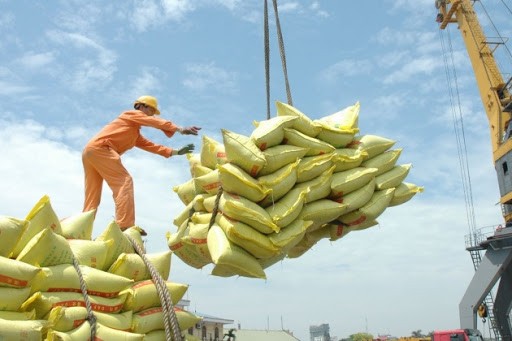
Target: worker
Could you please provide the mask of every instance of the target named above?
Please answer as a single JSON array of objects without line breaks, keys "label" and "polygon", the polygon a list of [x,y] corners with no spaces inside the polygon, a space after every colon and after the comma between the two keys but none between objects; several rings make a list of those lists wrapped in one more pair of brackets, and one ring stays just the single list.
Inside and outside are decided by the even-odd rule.
[{"label": "worker", "polygon": [[[133,183],[132,178],[121,162],[120,156],[129,149],[136,147],[152,153],[158,154],[167,158],[177,155],[183,155],[193,152],[194,144],[189,144],[179,149],[175,149],[154,143],[140,134],[140,127],[145,126],[159,129],[170,139],[177,131],[184,135],[197,135],[201,128],[196,126],[184,127],[177,126],[173,122],[157,117],[160,113],[156,97],[150,96],[141,96],[134,103],[134,109],[123,112],[118,117],[108,124],[86,144],[82,156],[84,171],[85,193],[83,212],[89,211],[98,207],[100,203],[103,181],[104,179],[112,191],[115,205],[115,221],[123,231],[135,225],[135,209]],[[140,229],[142,235],[148,235],[144,230]]]}]

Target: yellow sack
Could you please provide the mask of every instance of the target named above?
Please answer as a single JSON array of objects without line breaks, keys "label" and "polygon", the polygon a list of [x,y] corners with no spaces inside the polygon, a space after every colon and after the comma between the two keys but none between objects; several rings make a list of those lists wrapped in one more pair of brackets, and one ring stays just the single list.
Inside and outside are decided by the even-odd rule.
[{"label": "yellow sack", "polygon": [[189,245],[196,250],[197,253],[204,263],[209,264],[212,260],[208,249],[207,242],[207,237],[209,224],[196,224],[190,222],[188,226],[188,234],[182,238],[182,242]]},{"label": "yellow sack", "polygon": [[332,159],[335,153],[329,153],[315,156],[311,156],[305,157],[301,159],[297,168],[297,182],[303,182],[311,180],[316,178],[322,174],[330,169],[333,164]]},{"label": "yellow sack", "polygon": [[336,148],[346,147],[353,139],[355,134],[359,131],[358,126],[358,120],[360,108],[359,102],[356,102],[355,104],[333,114],[332,114],[313,121],[323,128],[316,137],[321,140],[330,144]]},{"label": "yellow sack", "polygon": [[209,173],[214,170],[213,169],[203,166],[200,164],[196,164],[194,165],[193,165],[191,170],[193,178],[198,177]]},{"label": "yellow sack", "polygon": [[372,135],[363,135],[363,136],[354,137],[353,141],[346,147],[357,149],[363,151],[367,153],[367,158],[370,159],[384,152],[393,146],[397,142],[380,136]]},{"label": "yellow sack", "polygon": [[73,330],[83,324],[88,313],[86,308],[82,306],[72,307],[58,306],[54,306],[50,311],[46,317],[48,321],[52,326],[52,330],[62,332],[68,332]]},{"label": "yellow sack", "polygon": [[266,165],[263,168],[258,175],[263,176],[271,174],[285,166],[298,160],[303,158],[309,149],[290,145],[279,145],[266,149],[263,153],[266,161]]},{"label": "yellow sack", "polygon": [[410,200],[415,194],[420,193],[424,191],[424,187],[421,187],[411,183],[404,182],[395,188],[394,196],[388,206],[394,206],[402,204]]},{"label": "yellow sack", "polygon": [[190,221],[194,223],[201,223],[206,224],[210,222],[211,220],[212,214],[210,213],[200,212],[196,212],[191,216]]},{"label": "yellow sack", "polygon": [[[32,287],[32,292],[38,291],[55,292],[81,292],[81,287],[79,277],[73,265],[66,264],[62,264],[43,268]],[[133,280],[107,272],[96,269],[86,266],[80,266],[80,270],[86,285],[89,295],[99,296],[108,298],[115,297],[122,291],[130,287],[134,282]]]},{"label": "yellow sack", "polygon": [[307,203],[326,198],[330,195],[331,189],[332,176],[335,166],[331,166],[331,168],[326,171],[322,174],[311,180],[303,182],[296,184],[294,188],[299,189],[309,189],[305,197],[304,203]]},{"label": "yellow sack", "polygon": [[267,278],[261,266],[254,257],[240,247],[230,242],[223,230],[215,223],[210,229],[208,235],[208,245],[212,259],[214,264],[219,265],[224,265],[237,270],[237,273],[241,276],[259,278]]},{"label": "yellow sack", "polygon": [[[127,296],[124,306],[124,310],[129,311],[138,312],[149,308],[161,306],[160,298],[153,280],[147,280],[136,283],[131,289],[126,290]],[[178,303],[182,298],[188,289],[189,285],[171,282],[165,282],[170,295],[173,305]]]},{"label": "yellow sack", "polygon": [[[194,206],[196,206],[195,200],[196,200],[200,199],[196,196],[195,196],[192,202],[191,202],[182,210],[180,214],[177,215],[173,221],[173,224],[178,227],[180,227],[183,223],[187,221],[191,214],[191,211],[195,213]],[[202,203],[206,210],[209,205],[211,198],[207,198],[201,197]],[[215,196],[212,197],[215,198]]]},{"label": "yellow sack", "polygon": [[[150,279],[151,275],[142,258],[137,254],[131,253],[129,254],[123,252],[107,271],[109,272],[136,281],[134,282]],[[163,279],[167,280],[170,272],[171,260],[171,251],[164,251],[164,252],[145,254],[149,261],[156,269]]]},{"label": "yellow sack", "polygon": [[326,223],[316,230],[309,232],[305,233],[308,240],[312,243],[316,243],[321,240],[324,239],[329,238],[329,240],[331,236],[330,231],[330,229]]},{"label": "yellow sack", "polygon": [[279,200],[284,196],[292,189],[295,184],[297,180],[297,167],[300,161],[301,160],[296,160],[295,162],[291,163],[284,167],[271,174],[259,177],[258,180],[259,184],[264,188],[268,190],[269,194],[266,198],[258,202],[259,206],[266,207],[273,204]]},{"label": "yellow sack", "polygon": [[123,253],[134,253],[135,251],[130,241],[127,236],[131,236],[139,246],[144,250],[144,244],[141,237],[139,233],[135,234],[136,235],[132,234],[133,229],[131,228],[123,232],[115,221],[112,221],[107,227],[96,239],[98,241],[114,240],[112,246],[108,249],[106,258],[103,270],[109,268],[118,257]]},{"label": "yellow sack", "polygon": [[25,321],[16,321],[4,320],[0,319],[0,340],[13,341],[18,340],[37,341],[42,340],[48,329],[50,325],[48,321],[41,320]]},{"label": "yellow sack", "polygon": [[358,130],[358,121],[360,109],[360,104],[358,100],[354,105],[349,106],[333,114],[326,116],[314,121],[316,123],[322,126],[327,126],[335,128],[341,130]]},{"label": "yellow sack", "polygon": [[222,128],[223,139],[225,147],[226,155],[228,161],[240,167],[252,176],[256,177],[260,171],[265,165],[267,162],[262,152],[249,137],[232,132]]},{"label": "yellow sack", "polygon": [[185,155],[189,163],[189,167],[192,178],[193,177],[195,176],[193,168],[197,165],[201,165],[200,154],[194,153],[189,153]]},{"label": "yellow sack", "polygon": [[181,201],[186,205],[188,205],[193,199],[196,195],[196,187],[195,182],[193,177],[192,179],[190,179],[184,183],[173,187],[173,191],[177,194]]},{"label": "yellow sack", "polygon": [[93,226],[94,221],[96,212],[96,208],[87,212],[84,212],[71,216],[60,221],[63,236],[68,239],[79,239],[90,240],[92,236]]},{"label": "yellow sack", "polygon": [[375,175],[376,176],[380,175],[392,169],[395,165],[402,151],[402,148],[398,148],[400,149],[390,150],[382,153],[374,157],[363,162],[361,166],[369,168],[377,168],[378,170]]},{"label": "yellow sack", "polygon": [[0,287],[0,311],[18,311],[21,306],[30,295],[30,287],[20,288]]},{"label": "yellow sack", "polygon": [[[215,169],[217,165],[223,164],[227,162],[225,149],[223,145],[217,141],[203,134],[202,139],[202,145],[200,155],[200,162],[202,166],[207,167],[211,169]],[[195,177],[194,173],[192,177]]]},{"label": "yellow sack", "polygon": [[358,129],[351,130],[347,130],[347,131],[334,128],[326,125],[322,125],[322,129],[320,133],[315,137],[318,139],[333,146],[335,148],[342,148],[348,145],[353,139],[355,134],[357,133]]},{"label": "yellow sack", "polygon": [[[66,292],[36,292],[22,304],[20,311],[29,311],[35,308],[37,320],[45,317],[51,310],[54,306],[77,307],[85,307],[85,301],[82,293]],[[116,313],[120,312],[123,306],[126,295],[125,294],[112,298],[106,298],[93,295],[89,296],[92,310],[101,312]]]},{"label": "yellow sack", "polygon": [[195,268],[199,269],[212,262],[211,260],[203,256],[195,246],[195,245],[190,242],[185,242],[184,239],[188,234],[189,230],[188,225],[188,220],[186,220],[180,227],[177,232],[173,234],[169,232],[167,234],[167,243],[171,251],[175,254],[185,263]]},{"label": "yellow sack", "polygon": [[304,189],[299,188],[297,189],[293,189],[277,202],[271,206],[265,209],[272,219],[273,222],[281,229],[285,227],[298,217],[299,213],[300,214],[304,204],[304,200],[309,190],[308,188]]},{"label": "yellow sack", "polygon": [[337,200],[342,197],[362,187],[368,183],[371,179],[375,178],[376,168],[370,168],[358,167],[353,169],[341,172],[335,173],[332,175],[331,190],[330,199]]},{"label": "yellow sack", "polygon": [[6,311],[0,311],[0,320],[21,321],[34,320],[35,318],[35,311],[22,312]]},{"label": "yellow sack", "polygon": [[349,227],[341,223],[336,220],[332,222],[325,225],[327,229],[328,228],[330,232],[330,240],[333,241],[340,239],[345,236],[350,232],[352,231]]},{"label": "yellow sack", "polygon": [[94,240],[95,241],[88,240],[72,239],[67,241],[68,242],[74,256],[77,260],[79,264],[99,269],[105,269],[105,263],[107,256],[107,252],[111,247],[114,242],[113,240],[100,241]]},{"label": "yellow sack", "polygon": [[60,222],[51,205],[49,197],[46,195],[41,198],[26,216],[25,220],[29,221],[29,223],[15,246],[11,257],[16,258],[28,242],[38,233],[48,227],[58,234],[62,234]]},{"label": "yellow sack", "polygon": [[293,122],[293,128],[308,136],[313,137],[317,136],[321,129],[318,125],[317,125],[306,115],[294,107],[285,103],[277,101],[276,103],[277,113],[278,116],[284,116],[289,115],[299,118]]},{"label": "yellow sack", "polygon": [[245,198],[232,194],[224,192],[221,196],[219,206],[221,212],[231,218],[245,223],[262,233],[266,234],[279,231],[279,227],[273,222],[271,217],[265,209]]},{"label": "yellow sack", "polygon": [[281,261],[286,257],[286,253],[279,253],[275,256],[270,258],[264,259],[259,259],[257,260],[260,264],[263,269],[265,269]]},{"label": "yellow sack", "polygon": [[133,311],[126,311],[122,313],[110,313],[94,312],[97,319],[97,322],[103,326],[116,330],[129,332],[131,331],[131,327],[133,316]]},{"label": "yellow sack", "polygon": [[278,233],[274,233],[269,236],[270,241],[284,253],[287,254],[288,250],[292,248],[301,241],[304,235],[308,228],[312,225],[312,221],[305,221],[301,219],[296,219],[285,228]]},{"label": "yellow sack", "polygon": [[17,260],[11,259],[4,257],[0,257],[0,287],[24,288],[31,286],[34,278],[41,270],[40,268]]},{"label": "yellow sack", "polygon": [[73,253],[66,239],[60,235],[54,233],[52,229],[46,228],[41,231],[32,238],[21,251],[16,259],[23,262],[39,267],[50,266],[58,264],[73,264]]},{"label": "yellow sack", "polygon": [[269,189],[265,189],[260,183],[241,168],[231,163],[227,163],[218,167],[220,181],[224,191],[236,194],[244,197],[253,202],[258,202],[264,199],[270,191]]},{"label": "yellow sack", "polygon": [[2,239],[2,243],[0,243],[0,257],[9,257],[11,254],[15,246],[29,224],[29,220],[23,220],[12,217],[0,216],[0,235]]},{"label": "yellow sack", "polygon": [[331,145],[316,138],[311,137],[296,130],[291,128],[284,128],[284,144],[288,144],[309,149],[305,156],[312,156],[324,154],[328,154],[334,152],[335,148]]},{"label": "yellow sack", "polygon": [[196,193],[201,193],[216,194],[218,191],[221,184],[219,177],[219,170],[217,169],[204,175],[194,178],[194,181],[196,189]]},{"label": "yellow sack", "polygon": [[[132,330],[137,333],[145,334],[152,331],[164,329],[163,315],[162,306],[157,308],[151,308],[137,313],[133,315]],[[191,313],[175,307],[174,308],[179,328],[182,331],[186,330],[202,320],[202,318]]]},{"label": "yellow sack", "polygon": [[390,170],[376,177],[376,187],[378,190],[382,190],[399,186],[408,174],[413,164],[405,164],[403,165],[399,165],[395,166]]},{"label": "yellow sack", "polygon": [[262,150],[281,144],[283,140],[284,136],[284,132],[283,128],[289,128],[293,126],[293,122],[299,117],[289,116],[278,116],[262,121],[254,121],[253,123],[256,127],[253,131],[250,137],[254,142],[257,147]]},{"label": "yellow sack", "polygon": [[316,240],[309,238],[307,232],[302,239],[293,247],[287,252],[287,257],[290,258],[297,258],[301,256],[313,247],[317,242]]},{"label": "yellow sack", "polygon": [[241,222],[230,219],[223,215],[217,215],[216,222],[223,230],[230,241],[239,246],[257,258],[270,258],[278,253],[278,248],[273,245],[268,236],[261,233],[249,226]]},{"label": "yellow sack", "polygon": [[370,201],[372,197],[375,190],[375,179],[371,179],[369,183],[358,189],[334,201],[348,205],[348,209],[345,214],[354,211],[359,208],[360,208]]},{"label": "yellow sack", "polygon": [[366,159],[368,155],[367,152],[361,150],[348,148],[340,148],[335,150],[334,158],[333,156],[332,161],[336,167],[334,170],[335,173],[352,169],[358,167],[362,164],[363,160]]},{"label": "yellow sack", "polygon": [[[222,277],[229,277],[238,276],[238,270],[227,265],[219,264],[214,266],[211,272],[212,277],[213,276]],[[260,261],[258,258],[258,262]]]},{"label": "yellow sack", "polygon": [[312,231],[320,227],[325,224],[334,220],[345,213],[348,209],[348,205],[342,203],[338,203],[334,201],[327,199],[321,199],[314,202],[309,203],[305,205],[301,212],[299,216],[302,220],[311,221],[313,222],[308,231]]},{"label": "yellow sack", "polygon": [[355,226],[367,221],[374,221],[379,215],[383,213],[388,206],[390,202],[393,197],[395,189],[391,187],[391,189],[382,190],[378,190],[374,192],[369,202],[359,209],[355,211],[345,214],[339,217],[338,220],[347,225],[351,227]]},{"label": "yellow sack", "polygon": [[[86,321],[76,328],[68,332],[62,332],[51,329],[49,332],[46,341],[90,341],[91,329],[90,323]],[[96,340],[112,340],[135,341],[142,341],[145,339],[144,334],[133,333],[108,327],[100,323],[96,323]]]}]

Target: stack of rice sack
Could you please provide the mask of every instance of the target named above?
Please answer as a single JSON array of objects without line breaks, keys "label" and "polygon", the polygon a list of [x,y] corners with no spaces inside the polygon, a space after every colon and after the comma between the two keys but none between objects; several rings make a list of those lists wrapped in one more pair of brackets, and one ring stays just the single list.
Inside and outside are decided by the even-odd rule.
[{"label": "stack of rice sack", "polygon": [[[169,247],[179,258],[192,267],[201,268],[210,263],[214,264],[212,274],[226,277],[236,275],[250,277],[265,278],[264,269],[286,257],[293,258],[300,256],[324,237],[334,241],[351,232],[377,225],[377,218],[388,207],[405,203],[424,188],[404,182],[412,164],[396,164],[402,149],[391,149],[396,141],[374,135],[358,135],[359,102],[329,116],[314,121],[292,106],[277,101],[277,116],[261,122],[254,122],[255,128],[249,137],[222,129],[223,144],[203,135],[201,153],[189,155],[192,179],[173,188],[186,207],[174,220],[177,231],[167,235]],[[215,210],[215,220],[211,216]]]},{"label": "stack of rice sack", "polygon": [[[95,239],[91,241],[95,211],[85,212],[60,220],[54,212],[48,197],[44,196],[23,220],[11,217],[0,217],[0,307],[0,339],[13,340],[89,340],[92,333],[78,272],[72,263],[77,262],[86,288],[93,313],[96,318],[96,337],[105,340],[161,340],[164,327],[160,302],[149,272],[142,259],[135,251],[129,237],[144,250],[139,228],[134,227],[122,232],[114,221]],[[171,251],[146,255],[165,281],[169,278]],[[178,302],[187,290],[187,285],[170,282],[166,282],[174,304]],[[180,311],[177,315],[180,326],[184,330],[197,322],[199,318],[189,313]]]}]

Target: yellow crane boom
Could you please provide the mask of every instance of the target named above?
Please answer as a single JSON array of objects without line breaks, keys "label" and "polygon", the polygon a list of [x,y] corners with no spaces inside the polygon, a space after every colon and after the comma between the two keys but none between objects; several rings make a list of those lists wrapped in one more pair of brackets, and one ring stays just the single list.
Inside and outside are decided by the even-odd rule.
[{"label": "yellow crane boom", "polygon": [[498,177],[500,187],[501,203],[504,207],[503,213],[505,222],[512,222],[512,210],[508,207],[512,202],[512,182],[511,178],[512,166],[510,155],[512,148],[512,139],[504,139],[506,126],[511,117],[508,106],[512,107],[512,99],[508,89],[494,57],[492,48],[493,44],[488,41],[480,24],[470,0],[436,0],[436,6],[439,10],[438,18],[441,30],[451,23],[457,23],[462,36],[473,68],[482,102],[488,119],[492,146],[493,158]]}]

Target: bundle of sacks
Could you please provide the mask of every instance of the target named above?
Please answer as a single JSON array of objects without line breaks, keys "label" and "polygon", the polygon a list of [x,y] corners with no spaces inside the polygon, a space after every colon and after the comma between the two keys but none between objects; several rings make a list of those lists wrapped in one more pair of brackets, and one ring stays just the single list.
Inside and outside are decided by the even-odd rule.
[{"label": "bundle of sacks", "polygon": [[[93,230],[94,210],[59,220],[52,207],[48,196],[44,196],[33,208],[25,219],[4,216],[0,216],[0,340],[91,340],[91,325],[87,319],[88,314],[78,272],[73,264],[78,264],[87,292],[87,296],[96,320],[96,337],[102,340],[165,340],[162,306],[150,273],[141,257],[135,251],[131,239],[143,249],[143,243],[138,226],[122,232],[113,221],[95,240],[91,240]],[[188,289],[187,285],[168,281],[170,269],[171,250],[146,256],[166,283],[174,305],[179,302]],[[175,313],[182,332],[195,324],[201,319],[188,312],[176,308]]]},{"label": "bundle of sacks", "polygon": [[405,203],[424,188],[404,181],[412,165],[396,163],[403,149],[392,149],[396,141],[380,136],[359,134],[358,121],[360,106],[359,102],[331,115],[314,120],[288,104],[277,102],[277,117],[254,123],[255,128],[249,137],[222,129],[223,144],[203,135],[201,153],[189,155],[191,179],[173,188],[186,207],[174,220],[177,231],[167,235],[169,248],[186,264],[199,269],[213,262],[212,275],[228,277],[235,275],[260,278],[266,278],[264,269],[286,257],[293,258],[301,256],[321,239],[338,240],[352,231],[359,231],[378,224],[377,218],[388,207]]}]

